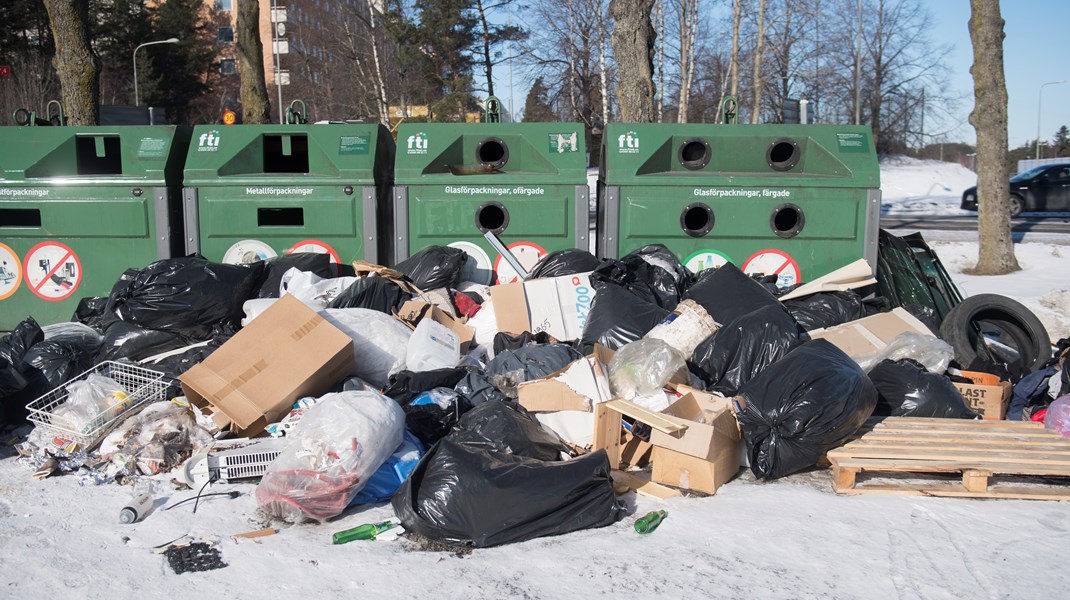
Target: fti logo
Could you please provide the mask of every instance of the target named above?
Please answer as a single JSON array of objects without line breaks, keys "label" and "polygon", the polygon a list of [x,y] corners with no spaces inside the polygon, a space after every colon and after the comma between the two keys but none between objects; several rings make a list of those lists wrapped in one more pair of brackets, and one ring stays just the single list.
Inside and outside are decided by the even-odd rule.
[{"label": "fti logo", "polygon": [[639,137],[637,133],[633,131],[629,131],[618,136],[618,149],[620,154],[634,154],[639,152]]},{"label": "fti logo", "polygon": [[407,151],[408,154],[426,154],[428,150],[428,137],[426,133],[422,132],[419,132],[408,137],[406,141]]},{"label": "fti logo", "polygon": [[212,152],[217,151],[220,141],[220,132],[214,129],[201,134],[198,140],[198,152]]}]

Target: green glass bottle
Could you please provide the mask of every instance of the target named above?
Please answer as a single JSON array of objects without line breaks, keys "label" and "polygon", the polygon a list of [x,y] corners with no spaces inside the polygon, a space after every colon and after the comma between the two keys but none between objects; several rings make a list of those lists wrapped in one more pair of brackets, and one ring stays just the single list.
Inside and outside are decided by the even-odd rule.
[{"label": "green glass bottle", "polygon": [[366,524],[350,529],[333,534],[332,539],[334,544],[343,544],[357,540],[374,540],[378,534],[394,527],[398,524],[387,520],[386,522],[374,524]]},{"label": "green glass bottle", "polygon": [[647,534],[654,531],[668,515],[667,511],[663,510],[659,510],[650,512],[635,521],[634,527],[635,531],[641,534]]}]

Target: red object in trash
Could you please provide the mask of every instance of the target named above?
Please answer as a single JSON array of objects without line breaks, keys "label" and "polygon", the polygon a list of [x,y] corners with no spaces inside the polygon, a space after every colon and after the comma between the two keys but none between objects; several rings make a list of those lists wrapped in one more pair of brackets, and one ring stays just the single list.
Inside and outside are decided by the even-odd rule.
[{"label": "red object in trash", "polygon": [[[360,481],[356,474],[345,473],[341,476],[332,476],[321,472],[309,470],[286,470],[266,473],[255,492],[259,504],[263,507],[270,505],[268,512],[277,516],[288,515],[296,518],[298,511],[309,519],[322,522],[343,512],[352,499],[354,489]],[[294,518],[289,520],[298,521],[302,519]]]},{"label": "red object in trash", "polygon": [[1044,408],[1033,412],[1030,416],[1030,420],[1034,422],[1044,423],[1048,408]]},{"label": "red object in trash", "polygon": [[474,316],[482,308],[480,304],[476,303],[471,297],[461,292],[454,292],[453,302],[459,313],[464,316],[470,318]]}]

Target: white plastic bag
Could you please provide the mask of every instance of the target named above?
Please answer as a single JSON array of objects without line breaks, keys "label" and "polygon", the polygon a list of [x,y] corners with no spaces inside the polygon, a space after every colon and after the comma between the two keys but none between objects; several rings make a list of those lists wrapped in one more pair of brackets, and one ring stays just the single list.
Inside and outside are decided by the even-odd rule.
[{"label": "white plastic bag", "polygon": [[344,309],[325,309],[320,313],[326,320],[349,336],[353,341],[356,368],[352,374],[380,388],[388,383],[390,375],[406,368],[406,352],[412,332],[405,326],[389,315],[375,310],[359,308],[348,308]]},{"label": "white plastic bag", "polygon": [[396,402],[375,392],[354,392],[329,393],[306,412],[298,426],[287,437],[290,441],[285,450],[271,463],[256,490],[258,506],[267,515],[294,523],[308,520],[324,521],[342,513],[367,482],[369,478],[402,443],[405,417],[403,412]]},{"label": "white plastic bag", "polygon": [[659,339],[678,351],[684,356],[688,357],[692,355],[699,344],[711,336],[719,326],[702,306],[692,300],[681,301],[668,317],[643,336],[647,339]]},{"label": "white plastic bag", "polygon": [[324,308],[337,296],[359,279],[355,277],[322,278],[310,272],[302,271],[295,267],[287,270],[281,278],[279,296],[290,294],[307,304],[316,308]]},{"label": "white plastic bag", "polygon": [[72,432],[83,434],[88,433],[125,411],[129,406],[130,400],[125,389],[112,378],[93,373],[85,379],[72,382],[67,387],[68,395],[66,401],[53,411],[52,420],[53,425]]},{"label": "white plastic bag", "polygon": [[685,360],[681,354],[661,340],[655,339],[642,339],[627,344],[619,349],[608,364],[611,391],[615,397],[627,399],[656,396],[668,382],[685,383],[689,381]]},{"label": "white plastic bag", "polygon": [[456,367],[460,359],[460,341],[457,335],[447,327],[425,316],[419,323],[409,339],[406,356],[406,369],[417,372]]},{"label": "white plastic bag", "polygon": [[863,370],[867,372],[882,361],[888,359],[895,361],[906,358],[912,359],[920,363],[930,372],[942,375],[947,369],[955,350],[949,343],[932,336],[926,336],[915,333],[906,332],[897,336],[883,349],[873,354],[857,358],[856,361]]},{"label": "white plastic bag", "polygon": [[487,349],[488,360],[493,358],[493,340],[499,331],[492,304],[492,300],[488,299],[482,304],[482,308],[472,317],[465,323],[474,330],[474,343],[479,346]]}]

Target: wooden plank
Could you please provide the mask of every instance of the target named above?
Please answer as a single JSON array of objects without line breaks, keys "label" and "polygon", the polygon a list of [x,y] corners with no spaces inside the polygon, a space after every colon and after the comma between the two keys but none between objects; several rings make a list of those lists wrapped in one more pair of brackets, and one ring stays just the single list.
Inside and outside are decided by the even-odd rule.
[{"label": "wooden plank", "polygon": [[593,440],[592,445],[594,450],[605,449],[612,469],[618,469],[620,465],[621,414],[605,405],[609,403],[596,403],[595,408],[595,420]]},{"label": "wooden plank", "polygon": [[975,470],[970,469],[963,472],[962,480],[963,486],[967,491],[978,493],[986,491],[988,486],[988,476],[991,474],[987,471]]},{"label": "wooden plank", "polygon": [[880,422],[880,426],[911,426],[915,425],[930,426],[946,426],[992,428],[1015,427],[1025,429],[1044,429],[1043,424],[1030,421],[992,421],[964,419],[929,418],[913,417],[888,417]]},{"label": "wooden plank", "polygon": [[671,434],[688,429],[686,423],[664,414],[654,412],[627,400],[613,400],[602,404],[604,404],[609,408],[648,425],[653,428],[664,433]]},{"label": "wooden plank", "polygon": [[833,467],[833,487],[835,491],[841,491],[855,487],[856,481],[857,470],[852,468],[847,468],[834,464]]},{"label": "wooden plank", "polygon": [[1032,441],[1008,443],[989,440],[978,440],[951,442],[933,440],[927,441],[881,439],[867,436],[843,446],[846,450],[883,448],[889,450],[888,455],[894,455],[896,450],[926,450],[932,452],[956,451],[977,453],[982,458],[992,452],[1011,452],[1025,454],[1033,454],[1057,457],[1057,456],[1070,457],[1070,445],[1054,445],[1041,441]]},{"label": "wooden plank", "polygon": [[681,492],[654,482],[650,481],[650,473],[646,471],[634,472],[630,471],[612,470],[611,476],[615,482],[619,482],[634,490],[640,494],[664,500],[667,498],[682,496]]},{"label": "wooden plank", "polygon": [[893,450],[856,446],[849,448],[841,448],[835,456],[830,452],[830,460],[834,457],[868,458],[890,460],[949,461],[966,462],[978,467],[1002,464],[1029,464],[1070,467],[1070,455],[1040,455],[1014,451],[994,451],[982,454],[967,450],[961,451],[939,448],[897,449]]},{"label": "wooden plank", "polygon": [[985,498],[1000,499],[1053,500],[1070,501],[1070,488],[1052,487],[993,486],[982,492],[973,492],[966,489],[959,483],[940,484],[936,483],[863,483],[852,488],[838,491],[843,494],[870,494],[915,495],[945,497]]},{"label": "wooden plank", "polygon": [[927,473],[950,473],[968,470],[985,470],[995,474],[1070,477],[1070,468],[1062,466],[1006,463],[986,465],[980,465],[976,462],[966,461],[937,461],[898,459],[872,459],[843,456],[835,456],[830,452],[829,456],[833,463],[841,468],[850,468],[871,471]]}]

